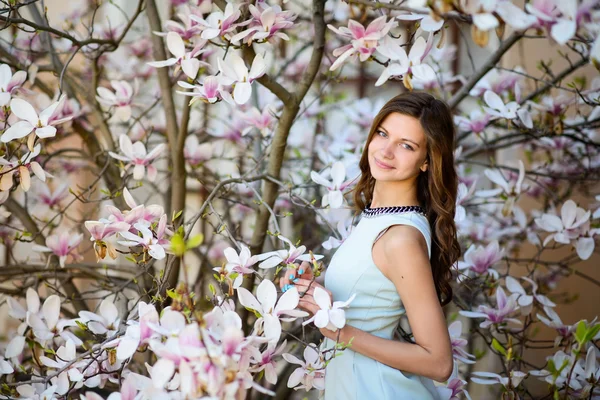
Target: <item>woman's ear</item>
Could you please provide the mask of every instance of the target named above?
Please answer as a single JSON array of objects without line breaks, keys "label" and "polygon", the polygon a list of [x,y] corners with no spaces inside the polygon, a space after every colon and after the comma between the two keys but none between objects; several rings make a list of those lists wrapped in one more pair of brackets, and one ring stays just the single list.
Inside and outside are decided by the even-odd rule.
[{"label": "woman's ear", "polygon": [[426,159],[425,161],[420,168],[422,172],[426,172],[428,167],[428,162]]}]

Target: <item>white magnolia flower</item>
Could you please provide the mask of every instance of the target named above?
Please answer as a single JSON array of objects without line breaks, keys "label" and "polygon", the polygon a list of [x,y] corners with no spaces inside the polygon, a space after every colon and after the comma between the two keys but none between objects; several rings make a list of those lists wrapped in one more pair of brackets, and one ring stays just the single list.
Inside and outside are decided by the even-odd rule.
[{"label": "white magnolia flower", "polygon": [[72,363],[77,357],[76,346],[74,342],[70,340],[67,340],[64,346],[60,346],[56,353],[56,359],[53,360],[45,356],[40,356],[40,360],[45,366],[62,371],[58,376],[52,379],[52,383],[56,385],[56,392],[59,394],[66,394],[70,388],[70,382],[77,383],[73,386],[76,388],[83,386],[84,374],[77,368],[83,368],[88,361],[82,360],[78,362]]},{"label": "white magnolia flower", "polygon": [[513,101],[505,104],[498,94],[491,90],[486,90],[484,94],[484,100],[488,106],[482,108],[490,115],[497,118],[504,118],[512,120],[518,117],[526,128],[533,128],[533,123],[530,114],[525,108],[521,108],[517,102]]},{"label": "white magnolia flower", "polygon": [[478,371],[473,373],[474,377],[470,378],[473,382],[486,385],[491,385],[500,383],[505,387],[509,385],[509,380],[512,387],[515,388],[520,385],[522,381],[528,374],[520,371],[510,371],[510,379],[507,377],[503,377],[498,374],[489,372]]},{"label": "white magnolia flower", "polygon": [[31,188],[31,175],[30,170],[39,179],[44,182],[45,182],[48,177],[53,177],[50,173],[46,172],[37,161],[31,161],[38,156],[41,150],[41,144],[37,143],[34,147],[32,151],[25,154],[18,160],[14,157],[10,162],[0,157],[0,172],[2,172],[0,179],[0,191],[7,191],[11,189],[13,185],[13,177],[16,173],[20,180],[20,187],[26,192]]},{"label": "white magnolia flower", "polygon": [[[266,257],[265,255],[252,256],[248,247],[242,244],[240,253],[238,254],[234,248],[230,247],[224,250],[224,254],[227,260],[227,262],[224,268],[228,275],[234,273],[238,274],[233,283],[233,288],[236,289],[242,285],[244,274],[252,274],[257,272],[251,267]],[[222,267],[217,267],[212,269],[217,272],[222,272]]]},{"label": "white magnolia flower", "polygon": [[142,235],[141,237],[128,231],[119,232],[119,235],[127,240],[118,241],[119,244],[129,247],[137,246],[141,246],[148,251],[148,254],[155,259],[160,260],[166,257],[166,253],[164,247],[169,242],[163,237],[166,229],[166,213],[160,220],[157,229],[157,237],[154,237],[154,235],[147,225],[139,222],[132,226],[139,231]]},{"label": "white magnolia flower", "polygon": [[154,181],[157,175],[157,169],[151,164],[153,160],[160,156],[165,146],[162,142],[147,154],[146,148],[142,142],[138,141],[132,144],[131,139],[126,135],[120,135],[119,140],[120,148],[123,155],[120,155],[113,152],[109,151],[109,156],[127,163],[124,172],[131,166],[133,166],[133,177],[135,180],[139,180],[143,179],[147,168],[148,176],[148,180]]},{"label": "white magnolia flower", "polygon": [[114,93],[110,90],[104,87],[98,87],[97,90],[98,95],[96,97],[97,101],[104,106],[111,109],[114,108],[115,113],[113,117],[121,121],[128,121],[131,117],[131,106],[133,101],[133,97],[138,90],[138,81],[134,79],[134,88],[126,81],[111,80],[110,83],[115,92]]},{"label": "white magnolia flower", "polygon": [[63,331],[66,326],[76,326],[75,320],[68,320],[60,319],[61,299],[56,295],[51,295],[46,298],[39,313],[28,313],[26,317],[26,322],[32,329],[34,335],[42,345],[47,341],[52,339],[57,335],[61,336],[64,340],[71,340],[74,344],[79,345],[83,342],[72,333],[68,331]]},{"label": "white magnolia flower", "polygon": [[11,70],[9,66],[5,64],[0,64],[0,107],[6,106],[10,102],[12,93],[24,83],[27,77],[27,73],[24,71],[18,71],[13,75]]},{"label": "white magnolia flower", "polygon": [[[329,168],[321,174],[320,174],[315,171],[311,171],[311,178],[314,182],[327,188],[328,192],[327,194],[323,196],[322,202],[322,206],[325,207],[328,205],[332,208],[338,208],[342,206],[344,198],[343,195],[343,190],[349,186],[352,181],[351,180],[343,182],[346,176],[346,170],[343,162],[337,160],[329,170]],[[325,178],[326,174],[331,174],[331,181]]]},{"label": "white magnolia flower", "polygon": [[[259,256],[264,260],[259,264],[259,268],[267,269],[272,268],[282,263],[287,264],[291,264],[298,260],[301,261],[311,261],[311,257],[310,254],[304,254],[306,250],[306,246],[303,245],[297,248],[293,245],[291,241],[279,234],[278,238],[289,245],[289,250],[281,250],[265,253]],[[320,255],[314,255],[315,260],[319,260],[324,257]]]},{"label": "white magnolia flower", "polygon": [[148,65],[159,68],[176,64],[181,66],[182,71],[190,78],[195,79],[202,64],[200,60],[196,58],[197,56],[205,51],[198,48],[193,49],[191,52],[186,52],[185,43],[178,33],[171,31],[167,33],[167,47],[174,57],[161,61],[148,62]]},{"label": "white magnolia flower", "polygon": [[396,19],[406,21],[420,21],[420,27],[423,31],[428,32],[435,32],[441,29],[444,23],[444,20],[440,18],[438,19],[433,18],[430,13],[422,14],[412,12],[409,14],[403,14],[396,16]]},{"label": "white magnolia flower", "polygon": [[591,211],[578,207],[574,201],[569,199],[565,202],[561,208],[561,217],[555,215],[546,213],[534,220],[537,226],[547,232],[552,232],[544,239],[543,246],[546,246],[549,241],[553,239],[558,243],[569,244],[573,241],[576,241],[575,248],[579,257],[583,260],[588,259],[594,251],[595,243],[593,236],[596,232],[595,228],[589,231],[589,236],[582,236],[586,233],[589,222]]},{"label": "white magnolia flower", "polygon": [[[219,58],[217,59],[218,67],[221,72],[220,81],[223,85],[234,85],[233,95],[233,99],[238,105],[245,104],[250,98],[252,90],[251,83],[262,76],[266,73],[266,65],[261,54],[256,55],[249,71],[242,58],[234,53],[228,55],[227,63]],[[224,95],[227,92],[220,92],[225,100],[233,104],[230,98]]]},{"label": "white magnolia flower", "polygon": [[401,45],[399,41],[388,36],[385,37],[382,45],[377,48],[377,51],[390,59],[390,64],[386,67],[377,81],[374,86],[380,86],[393,76],[404,76],[404,83],[407,88],[412,88],[410,81],[411,75],[422,81],[430,81],[436,77],[435,72],[431,66],[422,62],[429,52],[433,44],[433,34],[431,34],[426,42],[422,36],[416,39],[407,55],[406,50]]},{"label": "white magnolia flower", "polygon": [[10,105],[12,113],[20,119],[4,132],[0,140],[5,143],[22,138],[33,132],[36,135],[32,135],[28,141],[28,146],[31,151],[33,148],[33,141],[36,136],[41,139],[55,136],[57,130],[54,126],[72,119],[73,116],[57,119],[66,99],[66,95],[62,95],[57,102],[52,104],[38,114],[32,105],[23,99],[15,98],[11,100]]},{"label": "white magnolia flower", "polygon": [[523,315],[528,315],[532,309],[534,298],[539,303],[547,307],[554,307],[557,305],[543,295],[537,294],[537,290],[538,286],[536,282],[527,277],[520,277],[531,284],[532,295],[527,295],[526,291],[518,281],[518,280],[510,276],[506,276],[506,287],[511,293],[515,293],[519,295],[518,299],[518,303],[521,309]]},{"label": "white magnolia flower", "polygon": [[356,294],[353,294],[346,302],[339,301],[335,301],[332,306],[330,295],[326,291],[319,287],[315,287],[313,294],[313,297],[315,301],[320,308],[313,317],[303,322],[303,326],[314,321],[314,325],[320,328],[325,328],[335,332],[336,331],[343,328],[346,322],[344,309],[355,299]]},{"label": "white magnolia flower", "polygon": [[522,161],[518,159],[518,165],[519,171],[518,176],[511,171],[496,169],[486,169],[484,173],[488,179],[499,186],[498,188],[477,191],[475,195],[479,197],[494,197],[503,194],[507,197],[506,198],[502,211],[503,215],[507,216],[514,212],[515,207],[515,202],[522,192],[526,191],[529,187],[528,185],[524,185],[523,183],[525,176],[525,168]]},{"label": "white magnolia flower", "polygon": [[105,298],[99,305],[98,313],[94,313],[87,311],[80,311],[79,316],[81,317],[80,321],[90,329],[93,333],[103,335],[105,334],[109,336],[113,335],[118,330],[120,323],[119,313],[117,308],[114,303],[114,299],[109,298]]},{"label": "white magnolia flower", "polygon": [[[308,313],[296,309],[299,302],[299,295],[297,289],[294,287],[282,294],[278,301],[277,298],[277,291],[272,281],[266,279],[261,282],[257,289],[256,297],[246,289],[242,287],[237,288],[239,301],[245,307],[253,310],[258,313],[260,317],[255,324],[264,326],[264,335],[268,340],[278,341],[281,335],[281,324],[280,319],[283,321],[292,321],[299,317],[303,317],[308,315]],[[281,318],[282,315],[288,315],[290,318]]]},{"label": "white magnolia flower", "polygon": [[325,386],[324,368],[325,367],[320,354],[313,343],[311,343],[304,349],[304,361],[289,353],[285,353],[282,355],[285,360],[291,364],[295,364],[300,366],[293,371],[288,380],[287,386],[296,390],[301,389],[308,391],[314,387],[319,390],[324,390]]}]

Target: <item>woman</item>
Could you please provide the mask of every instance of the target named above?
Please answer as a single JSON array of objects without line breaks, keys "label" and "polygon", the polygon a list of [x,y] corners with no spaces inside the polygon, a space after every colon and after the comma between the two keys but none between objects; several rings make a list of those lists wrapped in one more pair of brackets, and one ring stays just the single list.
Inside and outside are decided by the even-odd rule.
[{"label": "woman", "polygon": [[[360,162],[361,177],[354,191],[354,202],[361,215],[359,223],[333,256],[325,276],[325,288],[335,301],[344,301],[356,294],[355,298],[346,311],[346,326],[337,332],[322,328],[326,348],[331,348],[335,342],[351,343],[350,347],[330,362],[325,370],[325,400],[438,399],[432,380],[443,382],[450,377],[453,367],[451,345],[442,306],[451,301],[452,293],[449,283],[451,266],[459,259],[460,252],[454,219],[458,180],[454,165],[455,132],[450,111],[446,104],[428,94],[412,92],[397,96],[386,103],[374,119]],[[315,287],[320,286],[314,279],[308,264],[304,262],[296,272],[290,270],[280,282],[284,290],[293,284],[303,296],[299,306],[313,314],[319,309],[312,296]],[[400,318],[406,314],[415,341],[394,340],[393,336]]]}]

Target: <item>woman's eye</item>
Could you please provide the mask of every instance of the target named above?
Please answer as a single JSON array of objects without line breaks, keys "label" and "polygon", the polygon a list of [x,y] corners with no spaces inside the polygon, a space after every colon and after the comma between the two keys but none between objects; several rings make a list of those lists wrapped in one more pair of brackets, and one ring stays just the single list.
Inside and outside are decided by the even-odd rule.
[{"label": "woman's eye", "polygon": [[380,136],[384,137],[386,136],[385,132],[384,132],[380,130],[377,131],[377,132]]},{"label": "woman's eye", "polygon": [[415,150],[409,145],[404,143],[403,146],[404,144],[405,148],[411,151]]}]

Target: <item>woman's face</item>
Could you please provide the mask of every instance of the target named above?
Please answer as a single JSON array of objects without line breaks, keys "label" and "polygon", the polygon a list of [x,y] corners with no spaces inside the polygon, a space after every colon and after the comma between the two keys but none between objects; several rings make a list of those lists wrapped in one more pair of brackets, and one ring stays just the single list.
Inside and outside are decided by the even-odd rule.
[{"label": "woman's face", "polygon": [[378,181],[399,181],[412,178],[428,168],[426,160],[427,153],[426,136],[419,121],[413,117],[398,113],[390,113],[378,127],[368,147],[368,158],[371,175]]}]

